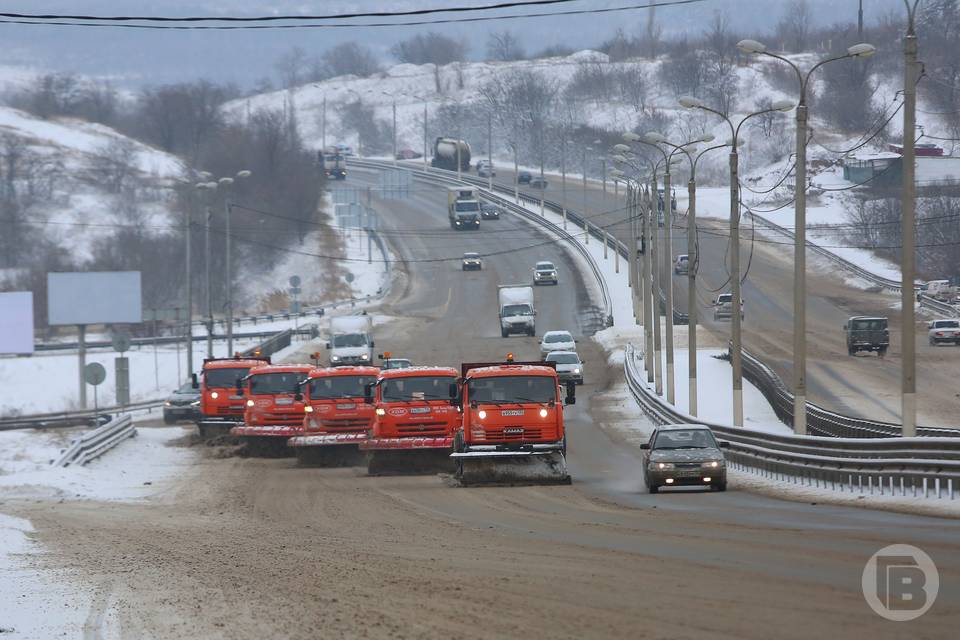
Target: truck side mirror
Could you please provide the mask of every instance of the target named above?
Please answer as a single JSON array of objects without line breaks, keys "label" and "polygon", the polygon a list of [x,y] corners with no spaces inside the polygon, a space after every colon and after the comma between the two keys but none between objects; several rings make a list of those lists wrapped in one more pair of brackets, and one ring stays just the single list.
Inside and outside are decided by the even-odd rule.
[{"label": "truck side mirror", "polygon": [[244,396],[244,391],[241,380],[238,380],[235,387],[236,395],[240,396]]},{"label": "truck side mirror", "polygon": [[371,340],[370,344],[370,348],[374,348],[375,346],[375,342]]},{"label": "truck side mirror", "polygon": [[576,399],[575,395],[576,391],[576,386],[575,382],[571,381],[566,384],[566,393],[565,404],[570,405],[576,404]]},{"label": "truck side mirror", "polygon": [[450,383],[448,389],[448,393],[449,401],[451,406],[458,406],[460,401],[460,394],[459,385],[456,383]]},{"label": "truck side mirror", "polygon": [[369,404],[373,404],[373,388],[374,384],[372,383],[364,386],[364,403]]},{"label": "truck side mirror", "polygon": [[199,388],[199,384],[198,377],[196,373],[191,373],[191,385],[193,389],[197,389]]},{"label": "truck side mirror", "polygon": [[843,330],[847,331],[846,330],[848,329],[848,325],[846,324],[843,325]]},{"label": "truck side mirror", "polygon": [[297,391],[294,395],[294,400],[297,402],[302,402],[304,398],[303,394],[301,392]]},{"label": "truck side mirror", "polygon": [[331,348],[331,344],[330,342],[326,342],[325,344],[325,348],[329,350]]}]

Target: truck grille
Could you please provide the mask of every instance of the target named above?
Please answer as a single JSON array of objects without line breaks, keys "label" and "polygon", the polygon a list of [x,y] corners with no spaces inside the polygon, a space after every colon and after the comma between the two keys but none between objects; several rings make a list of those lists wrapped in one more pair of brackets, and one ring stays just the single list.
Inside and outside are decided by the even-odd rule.
[{"label": "truck grille", "polygon": [[319,421],[322,428],[331,431],[359,431],[364,430],[369,427],[370,420],[363,418],[352,418],[348,419],[324,420]]},{"label": "truck grille", "polygon": [[264,413],[256,416],[255,420],[260,425],[301,425],[305,414],[291,413]]},{"label": "truck grille", "polygon": [[504,431],[516,427],[507,427],[503,429],[486,430],[484,437],[484,441],[497,442],[522,442],[539,441],[543,439],[543,430],[538,428],[524,428],[523,432],[513,433],[508,433]]},{"label": "truck grille", "polygon": [[448,426],[446,422],[424,422],[420,423],[406,423],[397,425],[397,431],[400,436],[437,436],[446,434],[448,430]]}]

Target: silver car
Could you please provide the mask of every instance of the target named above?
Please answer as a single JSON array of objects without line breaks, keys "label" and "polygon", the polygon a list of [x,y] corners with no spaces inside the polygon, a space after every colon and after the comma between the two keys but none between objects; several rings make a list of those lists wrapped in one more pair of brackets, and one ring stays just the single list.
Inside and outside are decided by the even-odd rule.
[{"label": "silver car", "polygon": [[541,355],[544,357],[548,354],[554,351],[576,351],[576,341],[569,331],[549,331],[543,334],[540,346]]},{"label": "silver car", "polygon": [[727,484],[725,459],[721,449],[729,446],[728,442],[718,442],[708,426],[696,424],[679,424],[657,427],[647,443],[642,444],[644,477],[649,493],[657,493],[661,487],[686,486],[705,486],[718,491],[725,491]]},{"label": "silver car", "polygon": [[558,285],[558,273],[554,263],[547,261],[540,261],[536,263],[533,272],[533,281],[534,285],[544,284],[548,283],[554,285]]},{"label": "silver car", "polygon": [[545,362],[554,362],[560,382],[566,382],[572,381],[576,384],[583,384],[584,368],[584,363],[575,351],[552,351],[545,356]]}]

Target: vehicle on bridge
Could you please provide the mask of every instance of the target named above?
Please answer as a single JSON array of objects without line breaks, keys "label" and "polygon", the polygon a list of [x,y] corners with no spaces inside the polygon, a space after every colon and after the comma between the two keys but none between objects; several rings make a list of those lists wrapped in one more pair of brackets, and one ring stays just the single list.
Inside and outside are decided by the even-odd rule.
[{"label": "vehicle on bridge", "polygon": [[413,363],[409,359],[403,358],[396,358],[392,356],[391,352],[388,351],[378,355],[380,362],[380,368],[385,370],[390,369],[399,369],[412,367]]},{"label": "vehicle on bridge", "polygon": [[346,180],[346,157],[337,148],[330,148],[318,152],[318,162],[326,177],[338,180]]},{"label": "vehicle on bridge", "polygon": [[[725,319],[728,320],[732,318],[732,310],[733,306],[732,299],[732,293],[723,293],[718,295],[714,303],[714,320],[716,321]],[[745,317],[744,312],[744,302],[741,298],[740,305],[740,314],[742,320]]]},{"label": "vehicle on bridge", "polygon": [[481,159],[476,163],[477,172],[479,177],[492,177],[496,176],[496,173],[493,164],[489,161],[485,159]]},{"label": "vehicle on bridge", "polygon": [[231,428],[230,434],[237,437],[246,444],[249,452],[260,455],[277,456],[290,452],[287,446],[288,439],[302,434],[305,412],[305,405],[301,385],[315,367],[305,364],[267,364],[253,368],[237,385],[235,394],[246,398],[243,423]]},{"label": "vehicle on bridge", "polygon": [[480,209],[482,219],[486,220],[491,219],[499,219],[501,216],[501,208],[496,204],[489,202],[481,202]]},{"label": "vehicle on bridge", "polygon": [[533,285],[546,284],[558,285],[559,284],[557,267],[550,261],[538,261],[535,265],[533,271]]},{"label": "vehicle on bridge", "polygon": [[928,333],[930,346],[942,343],[951,343],[956,345],[960,345],[960,320],[956,319],[938,319],[930,322],[928,326]]},{"label": "vehicle on bridge", "polygon": [[681,254],[676,257],[674,264],[674,275],[688,275],[689,271],[689,256],[686,254]]},{"label": "vehicle on bridge", "polygon": [[499,316],[502,337],[507,337],[512,334],[519,333],[534,336],[536,332],[534,298],[532,285],[498,285]]},{"label": "vehicle on bridge", "polygon": [[363,459],[358,445],[367,439],[374,415],[374,407],[364,402],[365,389],[376,381],[380,368],[369,366],[345,366],[313,369],[301,384],[304,406],[304,414],[302,435],[291,437],[287,444],[295,451],[300,465],[341,466],[358,463]]},{"label": "vehicle on bridge", "polygon": [[455,477],[463,484],[570,483],[565,461],[567,445],[564,427],[563,406],[575,404],[575,382],[567,383],[566,396],[562,397],[558,375],[553,362],[515,362],[509,353],[506,362],[492,363],[466,363],[462,365],[459,383],[454,389],[456,407],[463,415],[462,424],[455,434],[451,458],[456,462]]},{"label": "vehicle on bridge", "polygon": [[205,439],[225,435],[237,424],[242,423],[245,409],[244,397],[236,392],[237,386],[252,368],[271,363],[269,357],[255,356],[242,356],[238,354],[231,358],[205,358],[199,376],[192,374],[192,387],[200,392],[199,416],[197,420],[199,435]]},{"label": "vehicle on bridge", "polygon": [[583,384],[584,376],[584,367],[585,361],[581,360],[577,352],[573,350],[565,351],[553,351],[547,354],[543,361],[550,363],[551,361],[556,369],[559,379],[561,383],[572,381],[578,385]]},{"label": "vehicle on bridge", "polygon": [[649,493],[657,493],[660,488],[686,485],[705,486],[718,491],[725,491],[727,484],[725,459],[721,449],[729,446],[728,442],[718,442],[713,433],[707,426],[696,424],[676,424],[657,427],[647,443],[641,444],[644,479]]},{"label": "vehicle on bridge", "polygon": [[517,175],[517,184],[529,184],[533,178],[532,174],[528,171],[520,171]]},{"label": "vehicle on bridge", "polygon": [[437,137],[433,146],[433,157],[431,161],[431,166],[452,171],[458,171],[458,162],[461,171],[470,171],[471,150],[470,145],[466,141],[457,139],[442,137]]},{"label": "vehicle on bridge", "polygon": [[382,370],[374,384],[367,386],[364,401],[374,407],[374,417],[368,440],[359,444],[360,450],[368,453],[368,473],[374,475],[387,472],[404,473],[418,473],[450,470],[452,466],[449,456],[453,443],[453,435],[461,421],[459,410],[450,403],[451,386],[455,390],[459,371],[450,367],[420,367]]},{"label": "vehicle on bridge", "polygon": [[482,260],[479,254],[475,252],[468,252],[463,254],[462,263],[462,271],[473,270],[482,270]]},{"label": "vehicle on bridge", "polygon": [[548,188],[548,182],[546,178],[542,175],[538,175],[531,178],[528,183],[531,188],[541,189],[542,190]]},{"label": "vehicle on bridge", "polygon": [[553,331],[548,331],[544,333],[540,344],[540,350],[541,354],[544,358],[553,351],[575,351],[577,341],[569,331],[559,330]]},{"label": "vehicle on bridge", "polygon": [[889,346],[888,318],[884,317],[875,317],[857,316],[849,318],[847,322],[843,327],[846,334],[846,342],[849,355],[854,355],[860,351],[876,351],[879,357],[884,357]]},{"label": "vehicle on bridge", "polygon": [[372,332],[372,318],[364,313],[356,316],[345,316],[331,317],[329,321],[329,336],[326,347],[329,352],[329,366],[360,365],[371,365],[373,360],[373,349],[375,345]]},{"label": "vehicle on bridge", "polygon": [[449,187],[448,192],[448,215],[451,227],[456,230],[479,229],[481,216],[480,205],[475,188],[469,187]]}]

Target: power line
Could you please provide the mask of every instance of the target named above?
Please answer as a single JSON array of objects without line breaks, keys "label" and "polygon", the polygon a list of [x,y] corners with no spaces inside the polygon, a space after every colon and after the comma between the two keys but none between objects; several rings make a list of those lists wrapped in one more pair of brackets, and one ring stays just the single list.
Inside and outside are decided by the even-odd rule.
[{"label": "power line", "polygon": [[[387,22],[302,24],[303,21],[352,19],[366,14],[337,14],[326,16],[315,16],[216,17],[177,18],[153,16],[94,16],[44,15],[0,13],[0,23],[30,25],[168,30],[225,30],[370,28],[467,23],[563,16],[611,13],[701,3],[709,0],[666,0],[658,3],[629,5],[618,7],[595,8],[488,16],[481,16],[396,22]],[[384,15],[389,16],[419,15],[423,13],[452,12],[458,9],[448,8],[409,12],[384,13],[366,12],[370,16]],[[520,7],[533,4],[549,4],[549,0],[503,3],[503,7]],[[201,21],[244,21],[243,24],[220,25],[196,24]],[[138,21],[163,22],[159,24],[129,24],[128,21]],[[477,11],[485,8],[473,7],[459,9],[461,11]],[[277,21],[296,21],[296,24],[273,24]],[[553,4],[579,1],[575,0],[554,0]],[[269,24],[250,24],[246,21],[263,22],[271,20]]]}]

